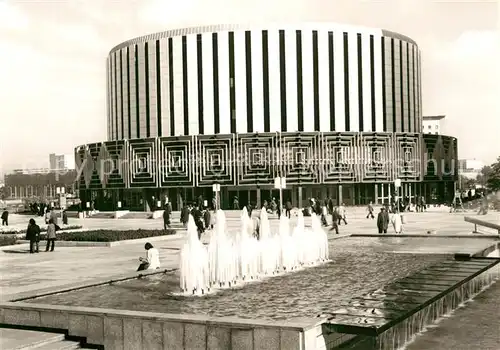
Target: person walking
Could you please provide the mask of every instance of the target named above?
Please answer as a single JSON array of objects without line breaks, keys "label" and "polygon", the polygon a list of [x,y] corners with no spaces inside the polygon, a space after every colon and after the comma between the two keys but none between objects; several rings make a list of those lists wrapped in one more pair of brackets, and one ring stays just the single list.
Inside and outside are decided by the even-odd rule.
[{"label": "person walking", "polygon": [[341,219],[339,214],[337,208],[334,208],[332,214],[332,228],[329,230],[335,230],[335,234],[339,234],[339,230],[338,223],[339,223]]},{"label": "person walking", "polygon": [[372,203],[372,201],[370,201],[367,207],[368,214],[367,214],[366,218],[368,219],[370,216],[373,220],[374,218],[373,212],[374,210]]},{"label": "person walking", "polygon": [[68,225],[68,218],[66,210],[64,210],[62,214],[62,221],[63,225]]},{"label": "person walking", "polygon": [[292,205],[290,200],[289,199],[286,203],[285,208],[286,212],[286,216],[289,218],[291,218],[291,213]]},{"label": "person walking", "polygon": [[399,213],[395,213],[392,215],[391,222],[392,223],[395,233],[397,234],[401,234],[403,229],[402,221],[401,216]]},{"label": "person walking", "polygon": [[378,212],[377,220],[378,234],[387,233],[387,231],[389,223],[389,215],[385,207],[381,207],[379,214]]},{"label": "person walking", "polygon": [[338,225],[342,224],[341,223],[342,220],[346,226],[348,224],[346,220],[346,212],[345,205],[343,202],[341,206],[339,206],[338,211],[339,217],[338,221]]},{"label": "person walking", "polygon": [[163,215],[164,230],[167,230],[170,226],[170,217],[172,209],[169,202],[166,205],[162,217]]},{"label": "person walking", "polygon": [[49,219],[49,222],[47,228],[47,234],[46,241],[47,239],[46,248],[46,252],[48,252],[50,247],[50,251],[53,252],[55,247],[56,233],[56,226],[52,219]]},{"label": "person walking", "polygon": [[8,220],[9,212],[6,210],[4,210],[1,216],[2,222],[2,226],[8,226]]},{"label": "person walking", "polygon": [[39,253],[39,249],[40,233],[41,232],[40,228],[36,223],[34,219],[33,218],[29,220],[29,222],[26,235],[26,239],[30,241],[30,254],[37,253]]}]

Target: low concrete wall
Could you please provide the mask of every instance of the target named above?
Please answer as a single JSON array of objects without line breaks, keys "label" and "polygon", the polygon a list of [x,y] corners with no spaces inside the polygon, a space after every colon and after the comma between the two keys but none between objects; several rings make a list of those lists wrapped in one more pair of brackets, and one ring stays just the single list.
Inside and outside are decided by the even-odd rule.
[{"label": "low concrete wall", "polygon": [[193,315],[179,315],[91,308],[59,306],[21,303],[1,303],[0,308],[0,323],[11,325],[20,325],[45,328],[66,329],[71,336],[84,337],[89,344],[104,345],[105,349],[119,350],[124,349],[202,349],[213,350],[217,349],[250,350],[316,350],[316,340],[320,326],[313,318],[296,322],[285,322],[250,320],[234,318],[216,318]]},{"label": "low concrete wall", "polygon": [[164,217],[163,216],[164,210],[157,210],[152,213],[152,219],[156,219]]},{"label": "low concrete wall", "polygon": [[127,210],[118,210],[120,211],[115,211],[115,219],[117,219],[129,213],[131,211]]}]

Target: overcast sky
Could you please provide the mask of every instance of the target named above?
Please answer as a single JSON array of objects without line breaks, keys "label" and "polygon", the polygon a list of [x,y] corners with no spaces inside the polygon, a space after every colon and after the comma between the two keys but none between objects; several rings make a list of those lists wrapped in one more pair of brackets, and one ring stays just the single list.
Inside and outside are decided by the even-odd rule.
[{"label": "overcast sky", "polygon": [[459,137],[459,154],[461,158],[475,158],[490,163],[500,154],[500,29],[500,1],[364,0],[146,0],[15,1],[0,0],[0,172],[19,167],[46,166],[49,153],[73,153],[74,146],[85,143],[106,140],[105,59],[110,49],[117,44],[130,38],[171,28],[204,24],[264,21],[328,21],[379,27],[400,32],[416,40],[421,48],[423,57],[423,115],[446,114],[447,121],[445,133]]}]

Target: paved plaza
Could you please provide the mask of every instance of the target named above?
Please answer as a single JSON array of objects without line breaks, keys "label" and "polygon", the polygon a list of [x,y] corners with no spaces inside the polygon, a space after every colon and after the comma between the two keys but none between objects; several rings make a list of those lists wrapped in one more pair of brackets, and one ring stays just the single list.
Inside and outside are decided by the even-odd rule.
[{"label": "paved plaza", "polygon": [[[40,290],[46,291],[67,285],[117,278],[135,271],[138,264],[138,257],[145,254],[143,243],[121,245],[114,247],[56,247],[56,251],[49,253],[43,251],[38,254],[28,254],[28,244],[19,245],[12,247],[4,247],[0,252],[1,296],[4,301],[16,295],[29,293]],[[424,235],[429,231],[436,231],[435,235],[470,236],[485,236],[480,234],[472,235],[472,225],[464,222],[463,215],[475,215],[475,213],[448,213],[447,208],[432,208],[426,213],[406,213],[407,223],[404,228],[404,233],[411,235]],[[80,224],[88,229],[111,228],[120,230],[133,229],[157,229],[162,227],[162,219],[89,219],[72,219],[70,224]],[[348,225],[340,225],[340,236],[355,234],[377,234],[376,220],[366,219],[366,208],[347,208]],[[169,269],[178,268],[178,256],[185,232],[179,229],[178,234],[153,243],[159,249],[162,268]],[[239,212],[233,211],[227,213],[228,232],[236,232],[239,228]],[[11,215],[12,227],[24,227],[29,216]],[[500,213],[494,212],[480,218],[500,224]],[[278,230],[278,219],[271,214],[271,228],[274,233]],[[426,238],[415,238],[415,251],[418,247]],[[460,245],[455,246],[450,242],[450,253],[454,249],[460,249]],[[425,243],[425,251],[432,249],[432,245]],[[331,232],[328,233],[331,239],[339,237]],[[210,233],[205,233],[203,240],[208,241]],[[478,247],[484,245],[483,241],[478,238]],[[494,234],[492,230],[484,229],[485,233]],[[174,220],[178,220],[178,213],[174,213]],[[305,217],[306,225],[310,222],[310,218]],[[389,233],[393,233],[390,227]]]}]

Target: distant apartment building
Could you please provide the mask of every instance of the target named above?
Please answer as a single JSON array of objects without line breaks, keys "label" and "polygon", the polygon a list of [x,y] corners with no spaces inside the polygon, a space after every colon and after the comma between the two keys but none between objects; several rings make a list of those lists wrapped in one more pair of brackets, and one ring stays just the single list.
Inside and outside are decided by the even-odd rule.
[{"label": "distant apartment building", "polygon": [[481,174],[481,169],[485,166],[484,162],[474,159],[463,159],[459,160],[459,174],[467,178],[472,179],[476,179],[477,175]]},{"label": "distant apartment building", "polygon": [[423,116],[422,119],[422,133],[425,134],[431,134],[440,135],[442,132],[445,115],[437,115],[435,116]]},{"label": "distant apartment building", "polygon": [[50,170],[60,170],[73,169],[75,168],[74,155],[60,154],[60,155],[53,153],[49,155],[49,162]]}]

